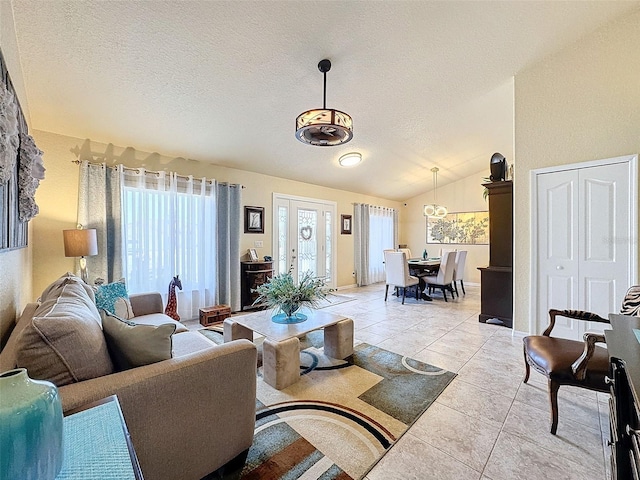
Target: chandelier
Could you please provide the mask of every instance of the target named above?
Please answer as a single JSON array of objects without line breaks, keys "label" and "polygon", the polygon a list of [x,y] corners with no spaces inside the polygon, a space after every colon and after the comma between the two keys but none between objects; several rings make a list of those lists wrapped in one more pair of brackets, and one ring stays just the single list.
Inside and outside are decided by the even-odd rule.
[{"label": "chandelier", "polygon": [[318,68],[324,75],[324,84],[323,109],[314,109],[303,112],[296,118],[296,138],[304,143],[317,146],[333,146],[343,144],[351,140],[353,136],[352,119],[348,114],[338,110],[326,108],[326,74],[331,68],[331,62],[327,59],[323,59],[318,64]]},{"label": "chandelier", "polygon": [[433,204],[425,205],[423,212],[424,216],[442,218],[447,215],[447,208],[443,206],[437,204],[437,173],[440,169],[438,167],[434,167],[430,170],[433,172],[434,196],[434,200]]}]

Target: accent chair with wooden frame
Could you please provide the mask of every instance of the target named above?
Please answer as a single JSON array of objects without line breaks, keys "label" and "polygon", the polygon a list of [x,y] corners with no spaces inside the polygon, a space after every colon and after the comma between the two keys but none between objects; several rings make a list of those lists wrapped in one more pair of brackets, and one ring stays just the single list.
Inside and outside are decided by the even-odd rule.
[{"label": "accent chair with wooden frame", "polygon": [[[557,316],[565,317],[588,322],[611,323],[594,313],[575,310],[557,310],[553,309],[549,311],[550,323],[541,335],[528,336],[523,339],[525,366],[525,377],[523,382],[527,383],[530,373],[530,367],[547,377],[551,412],[551,423],[550,432],[555,435],[557,431],[558,421],[558,406],[557,397],[560,386],[569,385],[602,392],[609,392],[606,377],[609,371],[609,357],[607,349],[596,345],[596,343],[605,343],[604,335],[596,333],[586,332],[583,337],[583,342],[550,336]],[[620,313],[629,316],[640,316],[640,286],[632,286],[625,295]]]}]

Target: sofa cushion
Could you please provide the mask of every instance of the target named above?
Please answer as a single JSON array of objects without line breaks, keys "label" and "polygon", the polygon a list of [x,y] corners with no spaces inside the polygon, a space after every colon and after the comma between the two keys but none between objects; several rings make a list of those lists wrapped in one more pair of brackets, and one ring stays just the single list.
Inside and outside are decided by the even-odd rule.
[{"label": "sofa cushion", "polygon": [[217,347],[217,344],[207,338],[198,332],[194,331],[188,331],[188,332],[177,334],[173,336],[173,357],[179,357],[203,350],[209,349],[213,347]]},{"label": "sofa cushion", "polygon": [[63,287],[67,284],[69,280],[73,280],[77,282],[79,286],[83,287],[93,302],[95,301],[94,290],[77,276],[72,273],[67,272],[48,286],[45,289],[37,300],[38,303],[42,303],[51,298],[57,298],[60,294]]},{"label": "sofa cushion", "polygon": [[174,324],[176,327],[175,333],[187,332],[188,330],[183,324],[162,313],[156,313],[133,317],[132,321],[138,324],[158,326],[170,323]]},{"label": "sofa cushion", "polygon": [[59,386],[107,375],[114,371],[102,330],[100,317],[90,293],[90,288],[77,277],[71,275],[57,280],[42,293],[41,302],[28,325],[21,332],[17,342],[17,366],[26,368],[31,378],[48,380]]},{"label": "sofa cushion", "polygon": [[119,281],[94,287],[95,289],[95,302],[98,310],[104,310],[123,319],[129,319],[134,316],[133,312],[127,291],[126,284],[124,279],[120,279]]},{"label": "sofa cushion", "polygon": [[172,357],[172,336],[177,328],[173,322],[157,326],[138,324],[128,320],[124,320],[102,309],[101,314],[104,333],[113,362],[118,370],[125,370],[162,361]]}]

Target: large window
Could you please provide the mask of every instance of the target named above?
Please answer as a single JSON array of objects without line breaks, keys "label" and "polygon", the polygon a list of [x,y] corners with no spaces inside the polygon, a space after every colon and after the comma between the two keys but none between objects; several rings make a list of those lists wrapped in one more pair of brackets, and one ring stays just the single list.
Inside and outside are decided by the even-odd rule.
[{"label": "large window", "polygon": [[126,171],[123,192],[123,228],[124,262],[123,269],[129,289],[132,293],[154,291],[167,292],[168,285],[175,275],[179,275],[183,289],[178,294],[178,314],[187,318],[196,318],[200,307],[213,304],[215,299],[216,259],[215,229],[216,219],[215,190],[210,181],[183,177],[170,173],[160,172]]},{"label": "large window", "polygon": [[393,210],[385,208],[371,207],[369,211],[369,236],[368,240],[369,244],[368,248],[369,258],[369,279],[370,283],[385,281],[384,259],[383,252],[386,249],[392,249],[395,247],[394,242],[394,223]]}]

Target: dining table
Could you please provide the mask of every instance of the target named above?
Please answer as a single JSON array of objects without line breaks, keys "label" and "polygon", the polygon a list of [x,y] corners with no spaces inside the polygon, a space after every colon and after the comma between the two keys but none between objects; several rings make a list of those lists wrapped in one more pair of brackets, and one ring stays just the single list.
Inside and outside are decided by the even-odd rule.
[{"label": "dining table", "polygon": [[[409,268],[410,274],[420,277],[426,275],[433,275],[437,274],[440,266],[441,258],[439,257],[430,257],[425,259],[421,258],[412,258],[407,261]],[[421,298],[427,301],[431,301],[432,299],[429,295],[425,293],[425,282],[421,280],[418,287],[421,289]]]}]

